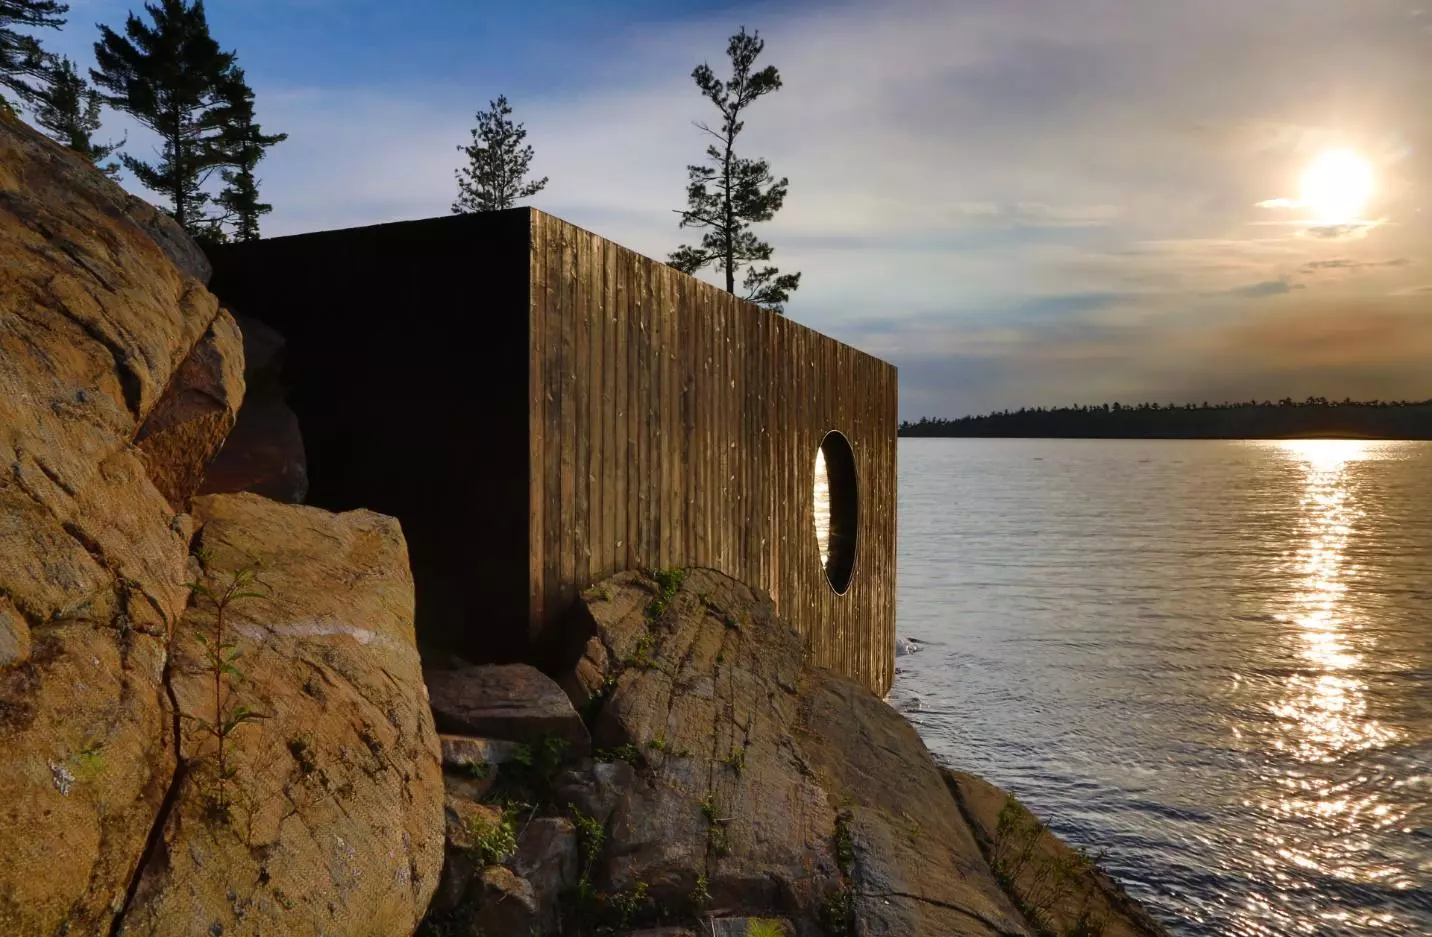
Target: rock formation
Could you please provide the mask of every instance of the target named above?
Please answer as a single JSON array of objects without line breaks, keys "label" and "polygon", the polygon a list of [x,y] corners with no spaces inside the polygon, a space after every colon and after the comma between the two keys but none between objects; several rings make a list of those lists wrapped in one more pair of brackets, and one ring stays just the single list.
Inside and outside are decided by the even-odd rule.
[{"label": "rock formation", "polygon": [[[244,389],[242,341],[234,322],[205,288],[208,263],[178,227],[68,152],[15,120],[0,120],[0,749],[0,933],[17,937],[90,934],[409,934],[425,910],[440,871],[442,830],[438,745],[420,674],[413,632],[413,588],[397,522],[362,511],[343,515],[277,505],[251,495],[188,501],[234,421]],[[188,583],[226,577],[253,558],[267,591],[232,610],[218,665],[206,663],[214,612]],[[218,733],[227,742],[223,769],[216,760]]]},{"label": "rock formation", "polygon": [[[448,794],[448,859],[428,933],[522,933],[495,926],[569,935],[622,934],[968,935],[981,937],[1085,934],[1154,937],[1164,932],[1088,862],[1020,813],[1019,824],[1000,823],[1006,795],[973,777],[941,771],[907,720],[857,683],[809,665],[803,640],[773,613],[769,598],[712,570],[621,574],[584,592],[575,614],[573,643],[580,653],[557,677],[590,726],[594,756],[585,758],[558,733],[552,704],[532,710],[532,720],[490,724],[510,743],[454,737],[444,739]],[[503,667],[478,668],[464,671],[486,696],[550,696],[531,675]]]}]

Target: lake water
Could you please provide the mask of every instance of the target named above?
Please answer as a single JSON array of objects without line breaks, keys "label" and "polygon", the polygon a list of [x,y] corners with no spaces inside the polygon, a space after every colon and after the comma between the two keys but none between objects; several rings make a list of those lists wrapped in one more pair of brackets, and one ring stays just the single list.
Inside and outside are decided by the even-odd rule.
[{"label": "lake water", "polygon": [[1103,864],[1178,935],[1432,935],[1432,442],[979,440],[900,440],[899,632],[923,641],[923,650],[900,658],[891,702],[909,715],[937,757],[1011,789],[1069,841],[1107,854]]}]

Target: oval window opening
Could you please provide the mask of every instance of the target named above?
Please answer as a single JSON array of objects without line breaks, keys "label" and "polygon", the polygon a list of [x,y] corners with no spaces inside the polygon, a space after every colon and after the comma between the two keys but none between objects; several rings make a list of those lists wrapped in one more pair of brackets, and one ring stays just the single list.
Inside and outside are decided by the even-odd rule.
[{"label": "oval window opening", "polygon": [[814,507],[815,531],[821,564],[831,587],[838,594],[843,594],[848,590],[852,577],[856,552],[858,516],[857,480],[853,451],[847,438],[837,430],[826,434],[817,452],[815,462]]}]

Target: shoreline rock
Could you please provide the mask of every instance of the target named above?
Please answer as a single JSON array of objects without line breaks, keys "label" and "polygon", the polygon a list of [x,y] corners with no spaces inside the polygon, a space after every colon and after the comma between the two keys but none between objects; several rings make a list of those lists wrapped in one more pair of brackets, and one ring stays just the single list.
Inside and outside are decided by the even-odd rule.
[{"label": "shoreline rock", "polygon": [[[955,935],[1017,937],[1103,933],[1113,937],[1166,937],[1166,933],[1092,866],[1072,862],[1073,851],[1039,827],[1034,862],[1011,871],[1001,860],[1006,831],[987,808],[998,788],[938,766],[908,720],[859,684],[809,664],[803,639],[773,614],[770,598],[713,570],[620,574],[583,592],[574,614],[573,657],[555,672],[591,728],[593,756],[541,749],[537,727],[505,726],[504,733],[530,747],[517,772],[504,762],[495,783],[462,809],[490,808],[483,842],[496,841],[504,823],[518,842],[533,823],[574,824],[581,851],[577,870],[538,880],[526,876],[513,851],[488,851],[476,862],[468,829],[449,837],[447,882],[454,875],[469,883],[419,933],[466,933],[494,901],[528,909],[543,934],[743,934],[753,920],[770,932],[797,935]],[[1053,896],[1040,891],[1042,862],[1059,864],[1061,886]],[[462,779],[449,763],[449,802],[462,800]],[[482,677],[491,693],[503,671],[495,667]]]}]

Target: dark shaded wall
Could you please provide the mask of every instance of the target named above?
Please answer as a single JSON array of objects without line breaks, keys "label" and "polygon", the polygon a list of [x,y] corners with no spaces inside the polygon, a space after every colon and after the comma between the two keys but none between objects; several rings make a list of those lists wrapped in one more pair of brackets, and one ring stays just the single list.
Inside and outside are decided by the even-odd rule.
[{"label": "dark shaded wall", "polygon": [[309,462],[309,503],[337,512],[362,507],[398,517],[404,529],[415,579],[419,639],[486,662],[518,659],[527,651],[527,374],[530,213],[518,209],[269,239],[213,249],[212,291],[231,309],[259,319],[283,333],[288,342],[284,372],[288,400],[300,420]]}]

